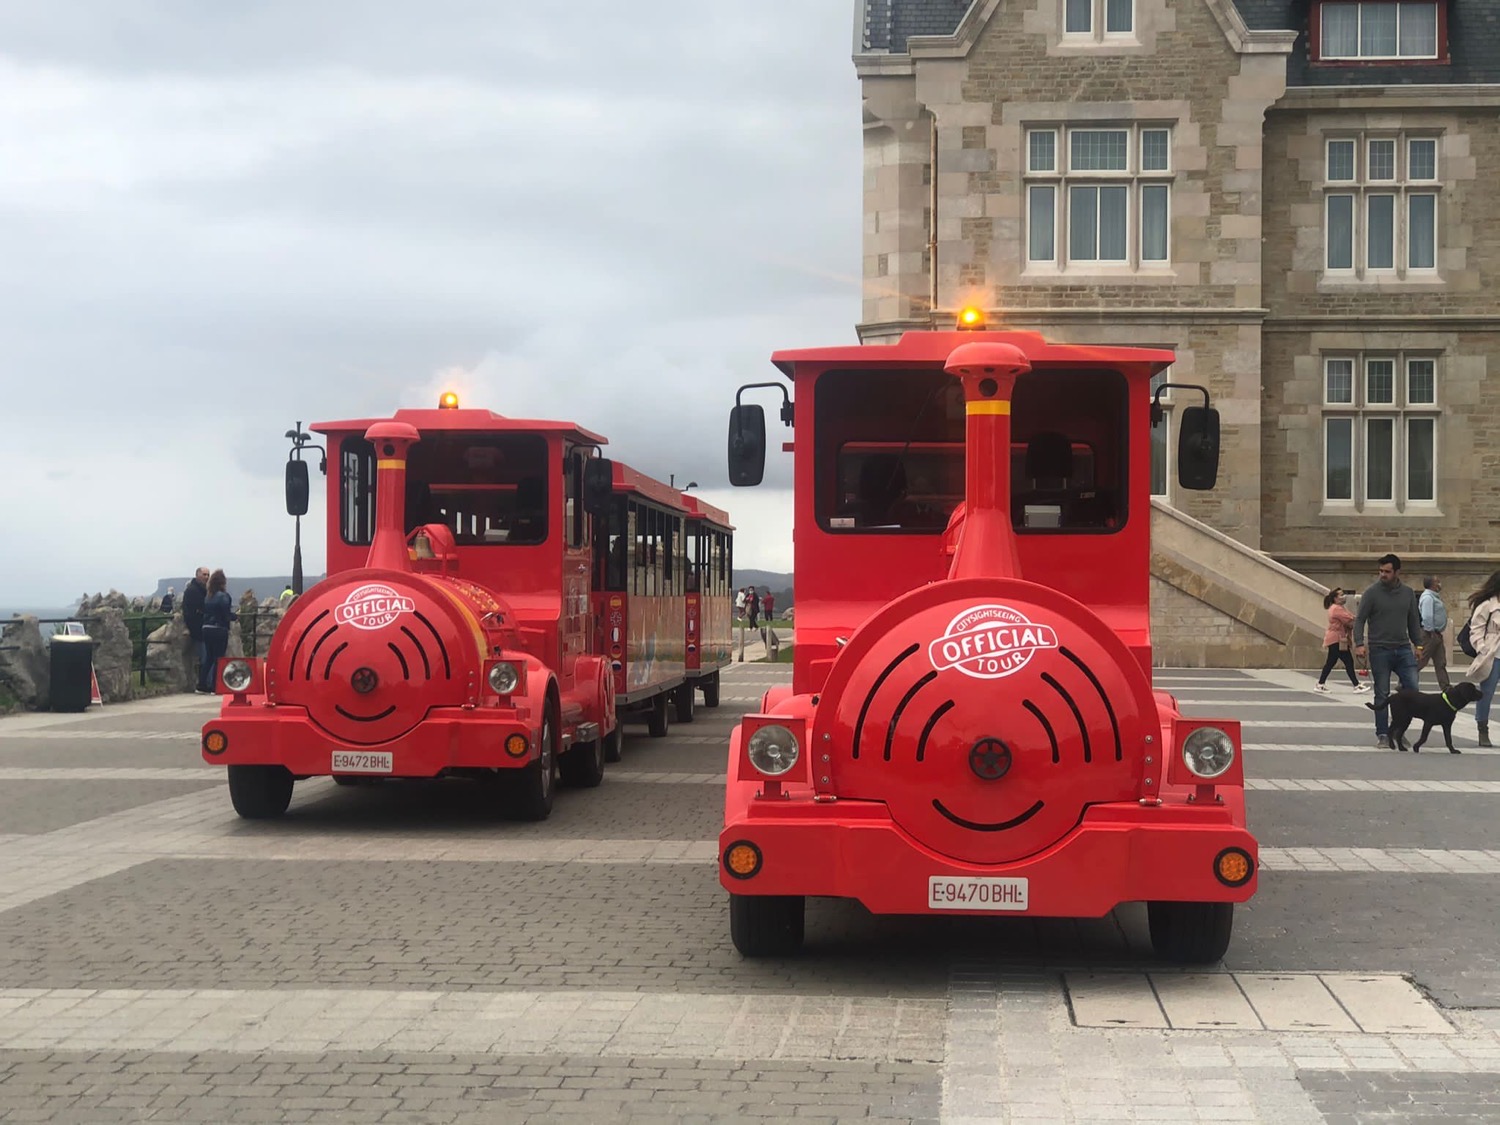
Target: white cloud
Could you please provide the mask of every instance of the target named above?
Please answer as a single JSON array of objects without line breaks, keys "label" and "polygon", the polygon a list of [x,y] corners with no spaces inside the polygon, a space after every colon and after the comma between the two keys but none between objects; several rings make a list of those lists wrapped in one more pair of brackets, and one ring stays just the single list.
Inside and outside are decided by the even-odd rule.
[{"label": "white cloud", "polygon": [[[291,422],[376,415],[429,401],[442,383],[461,375],[468,400],[506,414],[569,418],[611,437],[611,454],[661,478],[695,479],[740,525],[739,563],[778,570],[790,568],[789,459],[772,456],[765,490],[724,490],[724,421],[739,383],[778,378],[766,359],[775,348],[851,342],[859,301],[860,133],[847,6],[776,0],[741,11],[674,0],[641,11],[601,0],[571,4],[566,22],[550,6],[293,3],[281,0],[241,7],[147,0],[115,9],[17,4],[0,9],[0,395],[8,436],[0,451],[8,521],[46,530],[46,545],[0,567],[0,602],[60,605],[86,587],[142,590],[205,559],[244,575],[290,568],[291,522],[282,511],[280,476]],[[306,569],[322,568],[322,524],[304,519]]]}]

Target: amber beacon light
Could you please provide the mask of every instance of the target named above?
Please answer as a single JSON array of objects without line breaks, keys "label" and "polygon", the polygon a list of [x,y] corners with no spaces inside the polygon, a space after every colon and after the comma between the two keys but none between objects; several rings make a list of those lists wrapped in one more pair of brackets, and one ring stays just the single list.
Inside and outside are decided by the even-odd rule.
[{"label": "amber beacon light", "polygon": [[441,393],[439,400],[439,409],[457,409],[459,405],[459,399],[457,393],[450,391]]},{"label": "amber beacon light", "polygon": [[962,309],[957,316],[957,327],[961,330],[977,331],[982,330],[986,327],[986,318],[983,311],[975,307],[970,306]]}]

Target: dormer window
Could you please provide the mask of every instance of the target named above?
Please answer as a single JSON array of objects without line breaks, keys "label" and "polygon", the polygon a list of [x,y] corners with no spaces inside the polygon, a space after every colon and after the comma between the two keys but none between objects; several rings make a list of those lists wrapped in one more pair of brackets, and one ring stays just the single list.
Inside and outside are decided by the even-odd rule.
[{"label": "dormer window", "polygon": [[1132,36],[1134,29],[1134,0],[1063,0],[1064,31],[1067,38],[1097,41],[1103,39]]},{"label": "dormer window", "polygon": [[1397,63],[1447,61],[1445,14],[1443,0],[1322,0],[1313,9],[1311,27],[1314,59],[1321,62],[1344,63],[1374,62]]}]

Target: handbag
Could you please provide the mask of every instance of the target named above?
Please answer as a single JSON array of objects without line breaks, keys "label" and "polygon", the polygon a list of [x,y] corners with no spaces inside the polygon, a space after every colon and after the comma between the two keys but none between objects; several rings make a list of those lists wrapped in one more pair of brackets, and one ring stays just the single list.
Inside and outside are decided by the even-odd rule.
[{"label": "handbag", "polygon": [[1457,636],[1457,642],[1462,652],[1471,658],[1477,657],[1478,653],[1473,643],[1471,633],[1471,622],[1467,622]]}]

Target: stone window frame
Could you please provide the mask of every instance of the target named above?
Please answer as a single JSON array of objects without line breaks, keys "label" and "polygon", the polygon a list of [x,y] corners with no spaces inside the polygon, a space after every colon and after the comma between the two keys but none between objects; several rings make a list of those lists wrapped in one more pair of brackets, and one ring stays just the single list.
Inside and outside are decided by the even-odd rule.
[{"label": "stone window frame", "polygon": [[[1322,273],[1325,279],[1339,281],[1439,280],[1439,217],[1442,188],[1440,156],[1441,136],[1427,131],[1356,130],[1327,133],[1324,138],[1323,225]],[[1371,231],[1377,204],[1389,199],[1389,265],[1382,260],[1371,263],[1375,248]],[[1425,200],[1428,207],[1426,247],[1413,242],[1418,204]],[[1334,217],[1336,208],[1347,227],[1347,243],[1335,264]],[[1412,264],[1417,250],[1425,248],[1427,264]],[[1427,154],[1430,148],[1431,176],[1425,175]],[[1412,155],[1420,149],[1425,154],[1419,163]],[[1389,175],[1384,155],[1389,145]]]},{"label": "stone window frame", "polygon": [[[1324,352],[1319,366],[1321,385],[1321,462],[1322,496],[1325,511],[1386,516],[1393,514],[1431,514],[1437,510],[1441,434],[1439,393],[1442,354],[1429,349],[1359,351],[1342,349]],[[1372,474],[1371,448],[1374,428],[1389,423],[1389,497],[1371,496]],[[1349,495],[1332,496],[1330,487],[1332,436],[1336,428],[1346,432],[1349,452]],[[1415,431],[1427,430],[1428,495],[1412,495],[1412,455]],[[1388,364],[1390,377],[1388,389],[1381,379]]]},{"label": "stone window frame", "polygon": [[[1175,122],[1151,120],[1042,122],[1027,125],[1023,131],[1023,162],[1025,230],[1022,246],[1025,271],[1032,274],[1060,275],[1079,274],[1124,276],[1170,272],[1172,268],[1172,190],[1176,177],[1174,155]],[[1127,187],[1125,214],[1125,253],[1123,258],[1071,258],[1072,188]],[[1076,133],[1125,133],[1125,167],[1117,169],[1073,168],[1073,138]],[[1163,256],[1155,258],[1144,257],[1146,192],[1151,189],[1162,190],[1166,209],[1162,221]],[[1164,166],[1147,168],[1147,135],[1165,134]],[[1033,256],[1037,238],[1040,231],[1050,245],[1050,257]],[[1045,151],[1051,159],[1045,165],[1037,159]],[[1096,254],[1101,224],[1095,223]],[[1051,203],[1040,202],[1045,194]]]},{"label": "stone window frame", "polygon": [[[1058,0],[1061,8],[1058,27],[1062,28],[1063,43],[1071,45],[1117,43],[1134,41],[1136,36],[1137,17],[1135,0]],[[1129,26],[1124,29],[1110,29],[1111,20],[1118,22],[1118,17],[1122,10]],[[1079,13],[1086,16],[1087,28],[1077,28]]]},{"label": "stone window frame", "polygon": [[1309,58],[1312,65],[1333,67],[1434,65],[1450,63],[1447,0],[1401,0],[1406,3],[1432,3],[1436,25],[1434,54],[1400,54],[1399,23],[1397,33],[1397,55],[1325,55],[1325,9],[1329,7],[1343,7],[1355,2],[1359,5],[1361,21],[1366,6],[1396,6],[1398,21],[1400,17],[1398,0],[1314,0],[1308,15]]}]

